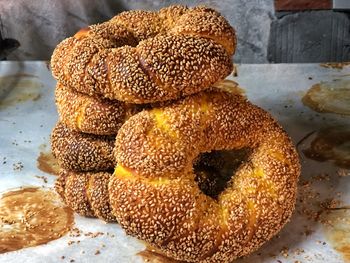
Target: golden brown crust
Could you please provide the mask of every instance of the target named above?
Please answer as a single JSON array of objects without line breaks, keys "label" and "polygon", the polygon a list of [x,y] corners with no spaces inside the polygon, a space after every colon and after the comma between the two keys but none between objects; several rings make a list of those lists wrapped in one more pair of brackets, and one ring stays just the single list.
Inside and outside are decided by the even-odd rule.
[{"label": "golden brown crust", "polygon": [[226,50],[230,55],[234,54],[236,46],[236,38],[235,33],[233,29],[224,17],[214,10],[205,6],[198,6],[189,10],[182,15],[177,17],[177,19],[171,28],[169,28],[170,34],[198,36],[214,40],[214,42],[221,44]]},{"label": "golden brown crust", "polygon": [[117,101],[112,101],[89,96],[75,91],[72,89],[67,87],[60,83],[58,83],[55,92],[55,97],[57,108],[61,122],[71,129],[77,131],[99,135],[115,135],[121,126],[130,115],[140,107],[136,105],[127,104]]},{"label": "golden brown crust", "polygon": [[158,34],[165,33],[165,29],[163,25],[162,26],[163,22],[159,16],[156,12],[140,10],[132,10],[123,12],[112,18],[110,22],[117,25],[121,25],[126,28],[130,33],[131,31],[133,35],[137,40],[139,42],[146,39],[154,37]]},{"label": "golden brown crust", "polygon": [[67,205],[80,215],[92,217],[97,217],[108,222],[115,222],[116,220],[112,214],[109,202],[108,187],[108,182],[112,174],[107,172],[75,172],[63,169],[62,168],[54,186],[56,190]]},{"label": "golden brown crust", "polygon": [[[100,25],[96,25],[77,33],[74,37],[68,38],[59,44],[52,55],[51,66],[54,77],[63,83],[81,92],[91,95],[101,95],[106,98],[141,104],[168,100],[195,93],[208,87],[216,82],[225,78],[232,70],[231,56],[235,50],[236,40],[234,30],[219,13],[211,9],[202,7],[190,8],[179,6],[173,6],[163,9],[158,12],[142,11],[132,11],[124,12],[107,22]],[[120,34],[116,41],[110,37],[114,34]],[[134,47],[139,40],[138,46]]]},{"label": "golden brown crust", "polygon": [[[130,118],[119,131],[116,141],[116,158],[118,165],[109,183],[109,193],[114,216],[128,233],[152,244],[173,258],[194,262],[230,262],[236,258],[252,252],[277,233],[290,218],[295,204],[297,182],[300,172],[300,167],[297,153],[289,137],[268,113],[246,101],[243,97],[214,89],[190,96],[162,108],[142,112]],[[214,199],[202,193],[199,188],[192,169],[193,162],[200,153],[215,150],[239,149],[244,147],[251,147],[251,153],[247,162],[241,165],[224,190]]]},{"label": "golden brown crust", "polygon": [[[51,58],[51,66],[52,74],[64,84],[74,86],[75,84],[76,76],[83,75],[86,88],[93,90],[95,85],[97,84],[93,74],[84,74],[89,68],[82,67],[82,64],[85,65],[90,61],[92,55],[103,49],[108,48],[122,46],[126,45],[135,46],[137,42],[133,35],[123,27],[115,24],[111,25],[110,23],[103,23],[97,26],[95,25],[83,29],[76,33],[74,37],[67,38],[57,45]],[[75,58],[75,64],[70,62],[69,67],[67,65],[73,57]],[[73,74],[72,78],[68,79],[71,75]]]},{"label": "golden brown crust", "polygon": [[63,123],[57,123],[51,134],[51,147],[53,154],[57,159],[60,166],[66,169],[77,171],[103,171],[112,169],[115,167],[116,163],[113,156],[113,151],[115,140],[115,136],[99,136],[90,134],[86,134],[70,130]]}]

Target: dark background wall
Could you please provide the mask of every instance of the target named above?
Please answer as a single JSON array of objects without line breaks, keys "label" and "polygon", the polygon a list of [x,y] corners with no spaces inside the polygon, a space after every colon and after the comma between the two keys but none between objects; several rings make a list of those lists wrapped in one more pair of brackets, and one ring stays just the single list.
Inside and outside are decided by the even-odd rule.
[{"label": "dark background wall", "polygon": [[[193,1],[161,0],[128,1],[124,0],[78,0],[74,1],[68,0],[18,0],[10,1],[0,0],[0,31],[3,39],[10,38],[18,40],[20,46],[14,51],[10,49],[16,42],[7,41],[0,45],[0,59],[6,55],[8,59],[21,60],[48,60],[54,48],[61,40],[87,25],[103,21],[124,10],[137,9],[155,10],[171,4],[183,4],[191,6],[204,4],[214,8],[221,12],[236,29],[238,37],[238,45],[234,60],[238,63],[264,63],[273,62],[278,63],[348,61],[349,57],[350,38],[349,33],[349,16],[346,12],[342,12],[330,10],[330,0],[307,1],[303,0],[245,0],[197,0]],[[318,7],[324,10],[314,10],[313,3],[318,3]]]},{"label": "dark background wall", "polygon": [[329,0],[275,0],[275,18],[272,22],[268,46],[268,60],[271,62],[286,62],[290,63],[301,62],[325,62],[330,61],[334,62],[349,61],[350,51],[350,38],[349,33],[350,27],[349,18],[349,14],[343,10],[339,11],[334,10],[338,5]]}]

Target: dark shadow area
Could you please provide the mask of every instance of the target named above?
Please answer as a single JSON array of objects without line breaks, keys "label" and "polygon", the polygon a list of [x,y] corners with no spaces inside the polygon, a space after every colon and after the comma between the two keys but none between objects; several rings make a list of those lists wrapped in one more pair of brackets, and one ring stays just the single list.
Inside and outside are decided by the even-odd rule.
[{"label": "dark shadow area", "polygon": [[17,40],[9,38],[3,38],[2,32],[3,30],[3,25],[1,17],[1,13],[0,15],[0,60],[6,60],[7,56],[12,52],[17,49],[20,45],[20,44]]},{"label": "dark shadow area", "polygon": [[243,163],[247,161],[251,153],[251,149],[247,148],[242,148],[242,149],[226,151],[213,151],[209,153],[205,153],[200,155],[198,162],[194,166],[194,171],[196,175],[195,180],[201,190],[204,194],[213,198],[213,199],[217,199],[220,193],[224,191],[228,183],[240,166]]}]

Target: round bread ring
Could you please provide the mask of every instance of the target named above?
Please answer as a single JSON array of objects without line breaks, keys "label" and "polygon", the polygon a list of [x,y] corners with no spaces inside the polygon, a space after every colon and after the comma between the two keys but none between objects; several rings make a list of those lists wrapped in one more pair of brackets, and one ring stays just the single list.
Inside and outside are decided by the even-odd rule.
[{"label": "round bread ring", "polygon": [[[65,203],[74,211],[83,216],[92,217],[97,217],[108,222],[115,222],[116,218],[112,215],[109,199],[108,185],[110,177],[113,176],[111,170],[102,172],[84,172],[74,171],[62,168],[61,168],[55,183],[55,189]],[[211,180],[210,175],[206,170],[214,165],[209,162],[215,161],[217,157],[211,157],[214,155],[210,154],[202,157],[198,158],[197,163],[201,168],[196,176],[196,179],[201,186],[209,193],[215,192],[215,179]]]},{"label": "round bread ring", "polygon": [[[149,243],[175,259],[193,262],[228,262],[254,251],[278,232],[289,219],[294,208],[300,167],[298,155],[289,137],[273,118],[268,113],[239,96],[213,89],[186,98],[163,108],[144,111],[130,118],[122,127],[117,135],[115,156],[118,164],[109,183],[109,194],[113,213],[126,232]],[[247,161],[240,166],[223,191],[214,199],[202,193],[194,179],[193,161],[200,153],[221,150],[239,149],[248,146],[252,151]]]},{"label": "round bread ring", "polygon": [[90,134],[86,134],[70,130],[63,124],[59,122],[56,125],[51,134],[51,147],[53,155],[57,158],[60,167],[75,171],[104,171],[113,169],[116,164],[113,154],[115,140],[115,136],[99,136]]},{"label": "round bread ring", "polygon": [[171,6],[158,12],[144,11],[129,11],[121,13],[107,22],[81,30],[75,36],[65,39],[54,50],[51,60],[51,65],[53,76],[62,83],[78,91],[92,96],[100,95],[110,99],[140,104],[164,101],[199,92],[220,80],[224,79],[232,70],[232,64],[231,57],[234,52],[236,44],[235,32],[229,24],[217,11],[204,7],[189,8],[182,6]]},{"label": "round bread ring", "polygon": [[108,193],[108,182],[113,173],[106,172],[75,172],[63,169],[61,169],[55,184],[55,190],[61,197],[66,204],[74,211],[83,216],[96,217],[108,222],[115,222],[116,219],[111,212]]},{"label": "round bread ring", "polygon": [[[117,221],[111,212],[111,210],[109,199],[108,184],[109,180],[112,175],[111,169],[103,172],[84,172],[68,170],[71,168],[66,169],[61,167],[60,171],[55,183],[55,190],[70,208],[82,216],[97,217],[108,222]],[[207,192],[215,194],[217,185],[215,185],[215,179],[211,179],[212,175],[208,173],[208,169],[215,167],[217,163],[212,163],[217,160],[218,156],[211,154],[206,154],[199,157],[196,164],[199,168],[196,171],[196,180],[201,187]],[[62,124],[57,124],[56,128]]]},{"label": "round bread ring", "polygon": [[72,89],[67,87],[60,83],[58,83],[55,90],[55,97],[57,108],[61,122],[71,129],[77,131],[99,135],[115,135],[127,118],[141,110],[140,105],[127,104],[123,102],[98,98],[90,96],[77,92]]}]

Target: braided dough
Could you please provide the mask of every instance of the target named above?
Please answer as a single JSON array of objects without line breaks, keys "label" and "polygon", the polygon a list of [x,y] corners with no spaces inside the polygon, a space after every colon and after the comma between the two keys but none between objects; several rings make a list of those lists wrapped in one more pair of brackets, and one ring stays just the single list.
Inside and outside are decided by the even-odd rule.
[{"label": "braided dough", "polygon": [[112,174],[108,172],[75,172],[63,169],[62,168],[55,183],[55,189],[56,191],[70,208],[82,216],[97,217],[108,222],[114,222],[117,220],[112,213],[109,201],[108,188],[108,182]]},{"label": "braided dough", "polygon": [[[114,215],[127,233],[148,242],[173,258],[193,262],[230,262],[236,258],[252,252],[277,233],[290,218],[295,204],[297,182],[300,172],[300,167],[297,153],[289,137],[268,113],[238,96],[214,89],[209,91],[190,96],[162,108],[142,112],[130,118],[122,127],[117,135],[115,156],[118,164],[109,183],[109,195]],[[193,172],[193,162],[200,153],[221,150],[239,149],[245,147],[251,148],[251,153],[247,161],[241,165],[224,190],[214,199],[200,191]]]},{"label": "braided dough", "polygon": [[114,99],[131,103],[148,103],[173,99],[198,92],[207,88],[216,82],[225,78],[232,70],[231,56],[234,52],[236,45],[236,39],[234,30],[224,18],[217,12],[209,8],[203,7],[188,8],[183,6],[172,6],[162,9],[158,12],[142,11],[130,11],[121,13],[107,22],[81,30],[74,36],[63,40],[54,50],[51,60],[52,75],[63,84],[83,93],[93,96],[100,95],[110,99]]}]

